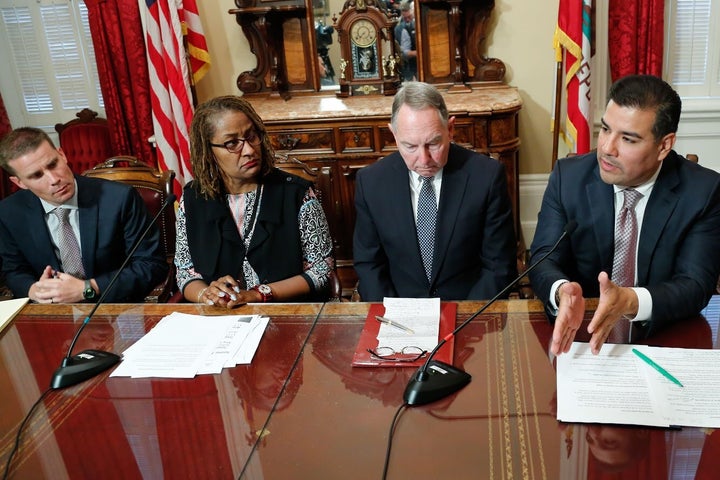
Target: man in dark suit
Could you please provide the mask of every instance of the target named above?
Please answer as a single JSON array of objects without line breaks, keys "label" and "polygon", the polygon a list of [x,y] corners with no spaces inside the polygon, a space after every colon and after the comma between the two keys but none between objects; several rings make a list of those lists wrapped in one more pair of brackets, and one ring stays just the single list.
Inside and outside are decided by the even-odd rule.
[{"label": "man in dark suit", "polygon": [[[455,118],[450,118],[443,98],[435,87],[421,82],[406,82],[394,98],[390,127],[399,151],[361,170],[357,174],[355,201],[357,217],[354,236],[354,261],[359,280],[359,293],[364,301],[381,301],[383,297],[439,297],[445,300],[486,299],[496,295],[516,274],[515,241],[512,212],[503,165],[495,160],[451,143]],[[426,227],[418,216],[427,210],[423,207],[424,187],[431,197],[432,213],[435,217],[434,226]],[[426,229],[425,241],[419,240],[418,233]],[[423,259],[423,245],[427,246],[427,256]]]},{"label": "man in dark suit", "polygon": [[[582,321],[586,297],[599,297],[599,305],[588,327],[591,349],[597,353],[617,322],[626,317],[640,335],[647,335],[664,325],[699,313],[714,292],[720,270],[720,175],[685,159],[673,151],[681,110],[681,101],[677,93],[661,79],[646,75],[633,75],[619,80],[611,88],[598,139],[596,152],[559,160],[552,173],[544,196],[532,248],[532,262],[547,252],[557,239],[568,221],[577,221],[577,229],[561,246],[529,275],[534,291],[545,303],[550,319],[556,315],[551,351],[556,354],[567,352]],[[634,207],[636,234],[624,238],[620,235],[625,196],[634,190],[640,195]],[[621,257],[623,238],[632,239],[626,242],[628,257]]]},{"label": "man in dark suit", "polygon": [[[0,166],[7,171],[11,179],[21,190],[0,202],[0,256],[7,283],[16,297],[27,297],[39,303],[66,303],[96,300],[105,289],[151,220],[141,196],[131,187],[120,183],[73,175],[62,149],[56,149],[46,132],[33,128],[19,128],[7,135],[0,143]],[[107,302],[126,302],[141,301],[167,274],[168,265],[160,248],[158,228],[154,228],[140,245],[106,297]],[[75,261],[66,256],[65,242],[74,242]],[[69,211],[66,223],[61,216],[63,210]]]}]

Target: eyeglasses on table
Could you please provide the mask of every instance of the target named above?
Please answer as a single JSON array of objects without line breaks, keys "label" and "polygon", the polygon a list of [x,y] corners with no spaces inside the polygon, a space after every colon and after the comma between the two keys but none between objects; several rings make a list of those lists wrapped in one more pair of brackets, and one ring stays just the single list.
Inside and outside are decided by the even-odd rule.
[{"label": "eyeglasses on table", "polygon": [[407,346],[402,348],[402,350],[398,351],[391,347],[380,346],[373,350],[369,348],[367,350],[371,355],[373,357],[381,361],[406,362],[414,362],[422,358],[427,354],[428,351],[416,346]]}]

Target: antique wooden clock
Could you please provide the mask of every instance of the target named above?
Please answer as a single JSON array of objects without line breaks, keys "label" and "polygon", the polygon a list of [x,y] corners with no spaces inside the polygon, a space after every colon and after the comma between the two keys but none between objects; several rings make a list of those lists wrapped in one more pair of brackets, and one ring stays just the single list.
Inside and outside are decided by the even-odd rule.
[{"label": "antique wooden clock", "polygon": [[395,21],[389,15],[382,0],[347,0],[338,18],[334,18],[334,27],[337,32],[341,50],[339,77],[340,90],[338,96],[344,97],[356,95],[371,95],[378,94],[395,95],[399,81],[398,70],[399,57],[394,50],[393,28]]}]

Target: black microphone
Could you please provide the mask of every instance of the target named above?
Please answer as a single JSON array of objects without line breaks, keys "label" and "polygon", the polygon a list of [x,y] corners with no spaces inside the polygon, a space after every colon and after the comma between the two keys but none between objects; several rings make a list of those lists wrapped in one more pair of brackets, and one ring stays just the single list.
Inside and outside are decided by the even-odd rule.
[{"label": "black microphone", "polygon": [[124,269],[157,220],[167,207],[174,202],[176,197],[171,193],[141,235],[95,304],[78,329],[60,366],[54,373],[51,382],[50,389],[59,389],[74,385],[89,379],[118,363],[122,359],[119,355],[109,352],[93,349],[85,350],[74,356],[70,356],[81,333],[89,322],[97,309],[110,291],[119,275]]},{"label": "black microphone", "polygon": [[571,234],[576,228],[578,223],[574,220],[570,220],[566,225],[562,233],[551,249],[497,294],[482,307],[441,340],[428,356],[426,361],[411,378],[404,392],[404,402],[409,405],[422,405],[439,400],[461,389],[471,381],[471,375],[451,365],[432,359],[438,350],[468,324],[513,287],[524,277],[556,250],[561,241]]}]

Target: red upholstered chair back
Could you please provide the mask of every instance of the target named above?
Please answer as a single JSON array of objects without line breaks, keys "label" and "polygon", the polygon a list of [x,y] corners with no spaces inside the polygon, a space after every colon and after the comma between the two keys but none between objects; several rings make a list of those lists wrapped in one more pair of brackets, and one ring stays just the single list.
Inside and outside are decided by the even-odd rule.
[{"label": "red upholstered chair back", "polygon": [[86,108],[76,114],[77,118],[63,124],[59,123],[54,126],[59,135],[59,143],[68,160],[69,165],[74,173],[78,174],[90,169],[113,155],[109,126],[106,119],[98,117],[96,112]]},{"label": "red upholstered chair back", "polygon": [[[133,186],[144,200],[150,215],[154,217],[172,192],[175,172],[171,170],[161,172],[131,156],[114,156],[89,170],[83,172],[83,176],[97,177],[125,183]],[[146,301],[164,303],[169,299],[176,289],[174,261],[175,249],[175,210],[173,205],[167,207],[157,221],[160,232],[161,246],[166,256],[170,269],[168,276],[161,285],[157,286],[150,295],[146,296]]]}]

